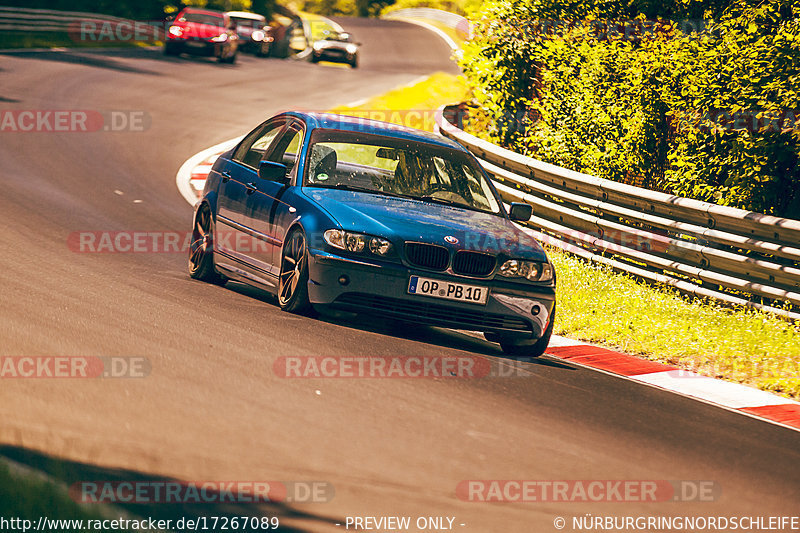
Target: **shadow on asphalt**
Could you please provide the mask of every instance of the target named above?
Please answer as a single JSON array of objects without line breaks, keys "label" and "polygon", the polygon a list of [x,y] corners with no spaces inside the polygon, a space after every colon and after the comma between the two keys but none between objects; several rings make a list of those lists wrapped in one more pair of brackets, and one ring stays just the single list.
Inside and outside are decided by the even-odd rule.
[{"label": "shadow on asphalt", "polygon": [[[517,357],[504,354],[498,345],[477,337],[454,330],[399,322],[391,319],[346,313],[322,314],[315,317],[304,317],[310,321],[319,321],[351,329],[380,334],[400,339],[410,340],[441,347],[455,349],[518,363],[524,363],[568,370],[576,370],[575,366],[544,358]],[[237,293],[274,306],[278,306],[276,297],[270,293],[245,284],[229,281],[226,288]]]},{"label": "shadow on asphalt", "polygon": [[[134,53],[138,51],[149,52],[149,50],[139,49],[124,50],[82,49],[61,51],[30,51],[26,50],[0,51],[0,55],[12,56],[43,61],[47,61],[76,64],[122,72],[150,75],[162,75],[158,72],[136,67],[115,60],[114,57],[127,58],[142,57]],[[153,51],[150,55],[156,55]]]},{"label": "shadow on asphalt", "polygon": [[90,48],[72,49],[61,51],[22,50],[0,51],[0,56],[4,55],[39,60],[76,64],[122,72],[134,73],[159,76],[161,72],[140,68],[120,61],[117,59],[142,59],[155,60],[174,64],[189,63],[214,65],[223,68],[235,68],[236,64],[219,64],[215,58],[189,55],[169,56],[164,55],[161,48],[149,47],[133,47],[129,48],[95,49]]},{"label": "shadow on asphalt", "polygon": [[[247,517],[251,518],[276,517],[282,522],[287,519],[333,524],[341,523],[342,520],[297,510],[282,502],[250,503],[218,502],[224,496],[222,492],[206,490],[204,498],[208,503],[131,503],[113,502],[111,507],[100,511],[111,519],[120,517],[113,514],[113,510],[122,510],[131,515],[128,519],[178,520],[182,518],[195,519],[206,517],[207,524],[211,524],[212,517]],[[99,487],[112,487],[113,494],[125,495],[123,489],[116,484],[123,482],[138,483],[156,483],[179,482],[183,480],[150,475],[138,471],[116,468],[110,468],[53,457],[40,452],[17,446],[0,445],[0,458],[6,458],[36,471],[33,475],[42,474],[58,485],[64,485],[67,490],[75,484],[84,482],[97,483]],[[39,502],[38,507],[54,513],[47,518],[58,519],[58,508],[63,508],[61,502]],[[316,530],[288,526],[281,523],[274,531],[296,533]],[[260,475],[253,475],[252,479],[240,480],[246,482],[262,481],[276,483]],[[80,485],[69,492],[72,501],[80,499]],[[189,480],[199,485],[203,482],[230,482],[234,480]],[[240,528],[236,531],[256,531],[263,533],[263,528],[244,529]],[[90,513],[95,504],[86,508]],[[90,494],[104,494],[99,490]],[[28,517],[34,520],[39,517]]]}]

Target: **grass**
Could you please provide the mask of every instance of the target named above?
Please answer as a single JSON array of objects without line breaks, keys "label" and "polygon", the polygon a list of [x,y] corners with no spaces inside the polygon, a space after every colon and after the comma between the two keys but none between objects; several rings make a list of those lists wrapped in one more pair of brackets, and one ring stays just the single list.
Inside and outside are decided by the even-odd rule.
[{"label": "grass", "polygon": [[626,275],[615,272],[605,265],[589,264],[556,248],[548,251],[558,274],[556,334],[605,345],[652,360],[670,364],[708,376],[745,384],[800,400],[800,328],[768,314],[747,309],[729,309],[713,302],[687,299],[672,288],[647,284]]},{"label": "grass", "polygon": [[435,122],[435,111],[443,105],[464,100],[467,94],[466,85],[462,77],[439,72],[409,86],[398,88],[354,106],[341,106],[334,108],[331,112],[359,117],[380,120],[432,132]]},{"label": "grass", "polygon": [[[670,364],[708,376],[745,384],[800,400],[800,328],[768,314],[747,309],[729,309],[711,301],[691,300],[669,287],[650,285],[601,265],[590,264],[557,249],[548,251],[558,273],[558,313],[555,328],[557,334],[602,345],[652,360]],[[444,104],[463,101],[466,97],[466,88],[461,78],[443,73],[437,73],[414,85],[397,89],[358,105],[337,107],[332,112],[379,119],[431,131],[433,114],[421,123],[412,119],[407,110],[434,110]]]},{"label": "grass", "polygon": [[[5,461],[0,460],[0,517],[7,519],[16,518],[32,521],[34,528],[41,516],[66,520],[74,519],[93,520],[108,518],[99,512],[99,507],[94,511],[78,504],[70,498],[66,490],[44,479],[40,479],[33,476],[12,472]],[[80,531],[80,529],[64,528],[58,531]]]},{"label": "grass", "polygon": [[298,14],[308,26],[310,28],[311,38],[314,41],[322,39],[329,34],[338,31],[330,23],[329,19],[319,15],[305,12],[298,12]]}]

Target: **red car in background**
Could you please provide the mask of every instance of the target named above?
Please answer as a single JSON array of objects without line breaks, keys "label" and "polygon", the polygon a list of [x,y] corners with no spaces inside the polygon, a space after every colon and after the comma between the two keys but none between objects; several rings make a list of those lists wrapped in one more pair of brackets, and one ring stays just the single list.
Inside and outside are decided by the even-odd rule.
[{"label": "red car in background", "polygon": [[200,56],[215,57],[221,62],[235,63],[238,51],[238,36],[236,30],[236,25],[225,13],[217,11],[192,8],[185,8],[177,15],[168,28],[164,49],[165,55],[176,55],[183,53]]}]

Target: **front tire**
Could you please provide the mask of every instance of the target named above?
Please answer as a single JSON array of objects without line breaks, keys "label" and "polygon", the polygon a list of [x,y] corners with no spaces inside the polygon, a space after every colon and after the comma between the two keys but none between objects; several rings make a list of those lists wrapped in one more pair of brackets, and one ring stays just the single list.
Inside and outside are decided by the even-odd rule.
[{"label": "front tire", "polygon": [[302,231],[296,229],[285,239],[281,260],[281,267],[278,288],[278,302],[281,309],[288,312],[299,314],[310,312],[312,308],[309,301],[308,288],[308,258],[306,240]]},{"label": "front tire", "polygon": [[553,332],[555,319],[555,307],[554,305],[550,318],[548,326],[544,333],[536,343],[527,345],[520,345],[507,342],[501,340],[500,343],[502,350],[506,355],[517,357],[521,357],[538,358],[544,354],[549,344]]},{"label": "front tire", "polygon": [[208,204],[204,204],[197,210],[192,233],[192,242],[190,246],[189,273],[191,278],[219,285],[224,285],[227,279],[215,271],[213,252],[214,246],[211,211]]}]

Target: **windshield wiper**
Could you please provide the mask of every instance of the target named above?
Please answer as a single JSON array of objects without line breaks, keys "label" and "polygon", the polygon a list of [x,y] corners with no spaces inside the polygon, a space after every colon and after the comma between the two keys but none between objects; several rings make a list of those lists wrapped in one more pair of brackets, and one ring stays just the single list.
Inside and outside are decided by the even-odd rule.
[{"label": "windshield wiper", "polygon": [[488,210],[483,209],[467,204],[451,200],[446,199],[431,195],[424,195],[416,198],[420,200],[449,206],[454,207],[461,208],[482,213],[498,214]]},{"label": "windshield wiper", "polygon": [[404,198],[414,198],[414,197],[397,193],[384,191],[376,189],[343,183],[335,183],[337,184],[325,185],[318,185],[319,187],[332,188],[357,192],[362,192]]},{"label": "windshield wiper", "polygon": [[430,195],[425,195],[418,197],[420,200],[425,201],[447,205],[467,208],[471,208],[471,206],[456,201],[444,199],[436,196]]}]

